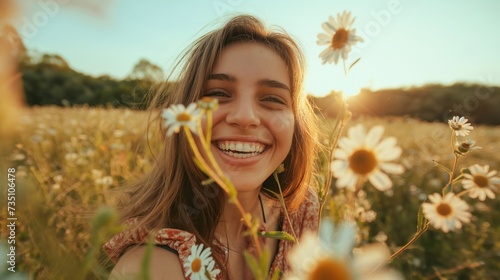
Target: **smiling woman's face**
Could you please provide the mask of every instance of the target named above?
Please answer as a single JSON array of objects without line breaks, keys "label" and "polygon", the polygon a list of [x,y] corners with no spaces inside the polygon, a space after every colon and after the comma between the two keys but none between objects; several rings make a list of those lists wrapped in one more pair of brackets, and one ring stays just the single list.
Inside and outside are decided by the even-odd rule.
[{"label": "smiling woman's face", "polygon": [[263,44],[249,42],[232,44],[226,47],[218,58],[206,84],[203,96],[207,96],[218,99],[219,107],[213,114],[212,151],[217,162],[239,192],[252,191],[258,189],[262,184],[284,160],[290,151],[294,129],[294,120],[291,91],[291,83],[286,64],[278,54]]}]

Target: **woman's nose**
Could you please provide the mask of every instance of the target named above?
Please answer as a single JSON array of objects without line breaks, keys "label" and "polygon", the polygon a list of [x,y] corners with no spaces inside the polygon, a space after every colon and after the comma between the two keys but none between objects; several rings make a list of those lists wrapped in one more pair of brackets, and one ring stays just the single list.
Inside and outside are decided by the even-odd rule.
[{"label": "woman's nose", "polygon": [[233,101],[228,113],[226,117],[226,121],[230,124],[236,125],[246,129],[253,126],[258,126],[260,123],[260,118],[256,106],[252,101],[251,98],[238,98]]}]

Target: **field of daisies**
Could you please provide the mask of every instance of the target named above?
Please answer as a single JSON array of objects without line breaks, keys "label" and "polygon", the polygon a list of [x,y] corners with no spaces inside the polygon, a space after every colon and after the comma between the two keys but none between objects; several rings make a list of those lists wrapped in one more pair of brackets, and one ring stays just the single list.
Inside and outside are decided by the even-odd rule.
[{"label": "field of daisies", "polygon": [[[384,244],[392,257],[385,266],[399,272],[407,279],[500,279],[500,221],[497,176],[494,171],[500,169],[500,157],[498,151],[499,128],[475,125],[458,118],[446,123],[426,123],[411,119],[381,119],[353,119],[347,122],[333,155],[331,189],[327,191],[323,216],[336,224],[349,219],[356,222],[356,230],[349,253],[370,244]],[[17,188],[17,204],[16,252],[17,270],[37,279],[73,278],[76,273],[82,279],[105,278],[110,270],[100,246],[114,233],[121,229],[114,223],[115,215],[112,209],[100,207],[114,203],[108,193],[125,181],[145,174],[154,162],[156,142],[145,140],[148,136],[155,140],[154,131],[147,131],[148,113],[124,109],[43,107],[29,109],[22,114],[9,157],[9,168],[15,168]],[[292,258],[307,258],[307,250],[297,250]],[[381,166],[378,170],[384,174],[379,176],[369,167],[376,163]],[[2,228],[6,227],[6,213],[2,212],[0,221]],[[378,148],[370,149],[358,148],[375,143]],[[425,230],[411,242],[418,230]],[[448,185],[453,168],[453,183]],[[311,240],[300,245],[316,244]],[[370,150],[377,158],[370,158]],[[6,240],[4,230],[1,239]]]}]

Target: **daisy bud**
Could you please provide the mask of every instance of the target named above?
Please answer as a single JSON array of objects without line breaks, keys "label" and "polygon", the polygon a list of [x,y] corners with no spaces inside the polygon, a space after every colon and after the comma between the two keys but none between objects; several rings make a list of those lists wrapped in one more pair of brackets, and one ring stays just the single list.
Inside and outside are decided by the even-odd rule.
[{"label": "daisy bud", "polygon": [[480,149],[482,147],[475,146],[475,141],[471,140],[468,139],[457,144],[456,152],[462,155],[464,155],[469,152],[476,149]]},{"label": "daisy bud", "polygon": [[218,107],[218,100],[214,98],[206,96],[202,98],[197,102],[198,107],[204,110],[216,110]]},{"label": "daisy bud", "polygon": [[285,170],[284,164],[280,164],[276,170],[277,175],[278,174],[284,172]]}]

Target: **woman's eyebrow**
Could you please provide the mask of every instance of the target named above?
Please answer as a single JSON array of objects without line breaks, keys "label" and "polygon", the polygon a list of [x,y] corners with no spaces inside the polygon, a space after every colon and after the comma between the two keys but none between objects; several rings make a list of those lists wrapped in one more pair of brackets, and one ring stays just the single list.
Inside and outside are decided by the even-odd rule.
[{"label": "woman's eyebrow", "polygon": [[285,84],[276,80],[264,79],[258,81],[258,85],[261,86],[265,86],[279,88],[284,89],[290,92],[291,92],[290,88]]},{"label": "woman's eyebrow", "polygon": [[[290,92],[291,92],[290,88],[285,84],[276,80],[268,79],[262,79],[257,82],[257,85],[261,86],[265,86],[279,88],[284,89]],[[215,73],[213,74],[209,74],[208,76],[208,80],[219,80],[232,82],[236,82],[238,80],[235,76],[227,74],[221,73]]]},{"label": "woman's eyebrow", "polygon": [[234,82],[237,80],[235,76],[230,75],[221,73],[216,73],[218,74],[209,74],[208,76],[208,80],[220,80],[225,81]]}]

